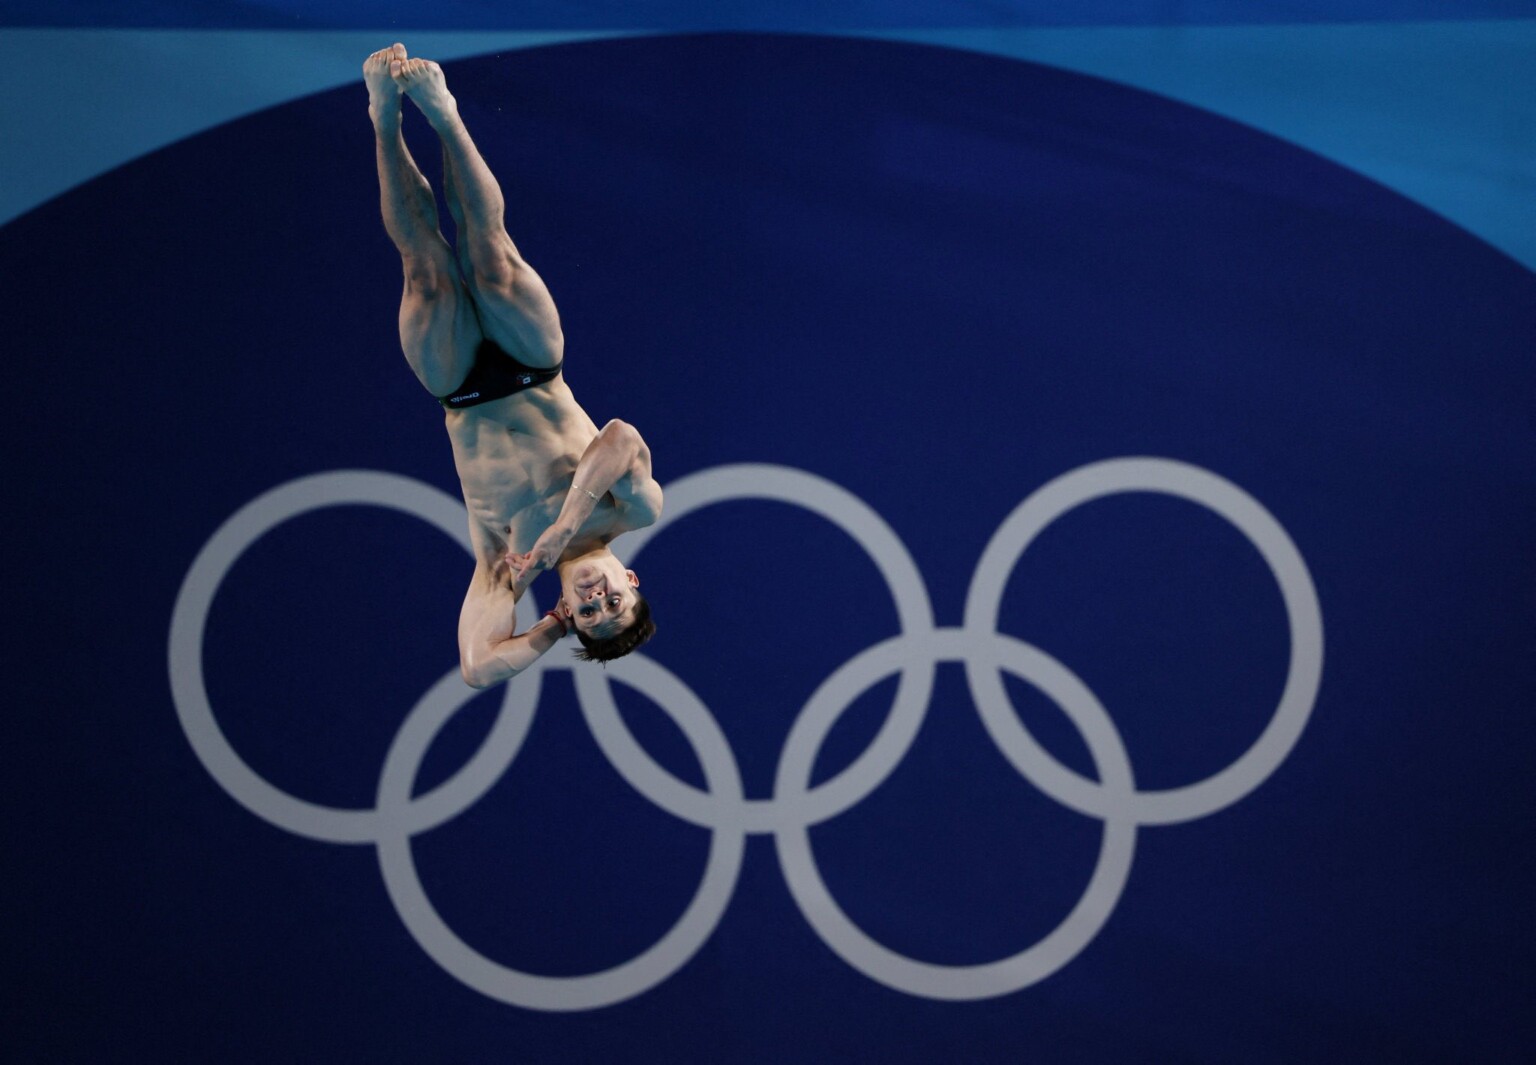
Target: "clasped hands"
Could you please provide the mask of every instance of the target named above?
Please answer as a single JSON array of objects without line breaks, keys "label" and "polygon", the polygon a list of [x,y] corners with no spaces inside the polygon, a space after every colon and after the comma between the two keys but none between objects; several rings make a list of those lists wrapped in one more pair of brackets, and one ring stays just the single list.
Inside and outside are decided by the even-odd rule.
[{"label": "clasped hands", "polygon": [[572,531],[562,529],[557,523],[544,531],[529,551],[522,553],[510,551],[503,557],[516,586],[525,587],[538,573],[554,568],[573,535]]}]

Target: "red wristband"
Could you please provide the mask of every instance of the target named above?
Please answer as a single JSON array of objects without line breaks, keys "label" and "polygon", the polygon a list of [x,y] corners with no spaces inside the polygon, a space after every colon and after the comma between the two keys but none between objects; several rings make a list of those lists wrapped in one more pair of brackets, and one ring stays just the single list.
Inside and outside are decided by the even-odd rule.
[{"label": "red wristband", "polygon": [[565,620],[561,614],[555,608],[545,612],[545,617],[552,617],[560,624],[562,632],[562,638],[568,634],[569,630]]}]

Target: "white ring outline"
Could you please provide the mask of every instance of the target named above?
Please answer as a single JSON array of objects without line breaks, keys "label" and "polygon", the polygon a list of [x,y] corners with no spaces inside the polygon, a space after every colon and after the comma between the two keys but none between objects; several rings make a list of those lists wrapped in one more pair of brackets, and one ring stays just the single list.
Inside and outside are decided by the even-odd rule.
[{"label": "white ring outline", "polygon": [[[1196,783],[1167,789],[1137,791],[1127,799],[1141,824],[1169,824],[1196,819],[1233,804],[1264,782],[1294,748],[1310,716],[1320,686],[1323,660],[1322,618],[1315,587],[1301,554],[1282,526],[1257,500],[1235,484],[1201,467],[1164,458],[1138,457],[1099,461],[1064,473],[1030,494],[1004,521],[985,548],[972,579],[965,610],[965,629],[980,639],[995,631],[1008,575],[1034,538],[1058,517],[1086,502],[1124,492],[1151,492],[1175,496],[1205,506],[1237,528],[1260,553],[1279,585],[1287,615],[1291,646],[1286,682],[1273,718],[1247,751],[1224,769]],[[1105,817],[1120,799],[1064,765],[1035,741],[1009,705],[1000,673],[966,660],[966,675],[989,734],[1019,772],[1064,806],[1092,816]]]},{"label": "white ring outline", "polygon": [[[691,902],[671,929],[643,953],[607,970],[575,977],[552,977],[527,973],[493,961],[471,947],[448,926],[433,907],[416,870],[408,830],[388,831],[377,841],[380,869],[390,898],[410,934],[435,962],[462,983],[498,1001],[533,1009],[567,1011],[601,1008],[643,994],[675,973],[702,947],[717,927],[733,895],[745,851],[745,833],[738,827],[715,827],[705,870]],[[406,721],[387,755],[378,790],[378,805],[385,827],[404,822],[390,814],[410,808],[413,781],[427,750],[445,720],[418,710]],[[651,691],[647,693],[680,726],[702,764],[710,791],[740,800],[741,782],[734,756],[712,715],[695,699],[676,713]],[[628,673],[625,680],[642,688],[651,678],[663,675],[640,668]]]},{"label": "white ring outline", "polygon": [[[333,843],[373,843],[383,827],[377,809],[336,807],[307,801],[281,790],[251,770],[227,740],[212,711],[202,671],[203,638],[213,599],[234,562],[259,538],[290,519],[314,510],[343,505],[369,505],[397,510],[429,522],[467,550],[471,550],[463,504],[430,485],[396,474],[362,470],[341,470],[303,477],[263,493],[227,519],[199,552],[182,583],[173,609],[168,648],[168,664],[173,700],[182,728],[200,761],[226,793],[257,816],[296,835]],[[411,832],[422,832],[461,813],[499,778],[523,744],[539,697],[539,674],[534,672],[526,685],[508,685],[496,721],[474,756],[450,778],[417,799],[402,813]],[[413,712],[467,702],[474,693],[464,690],[456,668],[425,693]],[[536,604],[526,595],[517,610],[524,627],[538,617]]]},{"label": "white ring outline", "polygon": [[[823,941],[846,962],[875,981],[909,994],[941,1000],[976,1000],[1011,993],[1046,978],[1073,960],[1101,930],[1123,891],[1134,855],[1137,825],[1123,802],[1106,818],[1097,862],[1084,894],[1057,927],[1033,945],[1001,960],[973,965],[944,965],[918,961],[884,946],[857,926],[837,903],[817,868],[806,825],[786,825],[775,834],[780,864],[799,909]],[[919,636],[901,635],[868,649],[838,670],[822,690],[838,692],[801,716],[798,745],[782,759],[776,794],[796,795],[805,789],[820,745],[832,727],[863,690],[902,667],[914,655],[941,661],[971,661],[976,654],[975,634],[962,629],[943,629]],[[1028,681],[1058,704],[1083,734],[1107,793],[1121,799],[1134,793],[1131,764],[1112,719],[1084,683],[1062,664],[1031,645],[997,632],[987,636],[989,662]]]},{"label": "white ring outline", "polygon": [[[602,671],[575,670],[576,687],[585,713],[611,727],[605,752],[630,784],[657,805],[683,819],[705,827],[740,826],[753,833],[768,833],[792,823],[812,823],[832,818],[861,801],[885,779],[905,755],[924,719],[931,696],[936,664],[918,662],[903,670],[893,705],[872,743],[837,775],[798,797],[792,811],[777,797],[726,803],[678,778],[654,760],[624,726]],[[655,525],[628,536],[627,555],[632,561],[655,534],[693,511],[715,503],[743,500],[783,502],[809,510],[840,528],[868,554],[891,590],[903,633],[933,632],[933,613],[926,586],[909,551],[883,518],[861,499],[827,479],[794,468],[767,464],[737,464],[711,468],[688,476],[667,487],[665,516]],[[625,677],[627,668],[615,661],[607,672]]]},{"label": "white ring outline", "polygon": [[[421,517],[469,548],[463,512],[457,500],[409,478],[369,471],[339,471],[298,479],[258,497],[222,524],[188,570],[173,611],[168,656],[177,715],[199,759],[225,790],[259,817],[299,835],[335,842],[375,842],[387,888],[406,927],[434,960],[467,985],[502,1001],[548,1010],[599,1008],[642,993],[669,977],[709,939],[733,893],[747,832],[773,832],[786,882],[806,918],[834,951],[871,978],[908,993],[942,999],[991,997],[1030,985],[1063,967],[1096,936],[1118,899],[1133,856],[1136,825],[1191,820],[1237,801],[1267,779],[1294,747],[1315,703],[1322,663],[1321,615],[1309,572],[1289,536],[1261,504],[1231,483],[1199,467],[1156,457],[1097,462],[1065,473],[1028,496],[993,535],[973,575],[962,629],[935,629],[922,577],[895,533],[862,500],[820,477],[784,466],[740,465],[705,470],[671,486],[671,521],[710,502],[736,498],[776,499],[809,508],[839,525],[871,554],[893,592],[903,632],[855,656],[819,686],[789,731],[770,800],[745,801],[734,756],[711,713],[676,676],[642,655],[617,663],[612,676],[645,692],[679,723],[705,768],[707,791],[691,787],[654,762],[624,725],[605,681],[577,682],[584,716],[600,747],[635,790],[676,816],[713,829],[710,856],[699,889],[678,923],[646,952],[612,969],[579,977],[538,977],[498,965],[468,947],[437,917],[416,875],[409,839],[466,809],[507,771],[530,727],[543,671],[556,665],[537,664],[506,691],[498,718],[478,751],[447,781],[420,797],[410,794],[421,759],[440,728],[471,697],[451,671],[418,701],[392,743],[372,810],[329,807],[299,800],[255,775],[231,748],[213,716],[201,673],[201,648],[211,602],[228,568],[262,534],[298,514],[332,505],[375,504]],[[1037,648],[994,630],[1007,576],[1034,537],[1061,514],[1089,500],[1126,491],[1163,492],[1203,504],[1236,526],[1258,548],[1282,589],[1291,635],[1291,662],[1281,703],[1258,741],[1231,766],[1196,784],[1164,791],[1136,791],[1119,733],[1097,699],[1066,667]],[[980,716],[1002,753],[1028,781],[1065,805],[1106,822],[1099,860],[1084,896],[1058,928],[1030,948],[1001,961],[971,966],[939,966],[904,957],[869,938],[843,914],[821,880],[809,848],[809,827],[862,801],[901,762],[925,715],[937,662],[962,660]],[[1029,736],[1006,697],[1001,673],[1013,671],[1056,700],[1082,730],[1104,783],[1089,781],[1058,763]],[[903,674],[895,704],[875,740],[846,770],[814,789],[807,787],[816,753],[833,723],[871,683],[898,670]],[[917,709],[903,705],[915,644],[923,661]],[[522,628],[537,620],[536,604],[526,595],[517,609]],[[632,537],[633,553],[667,522]],[[874,548],[853,529],[861,522],[878,543]]]}]

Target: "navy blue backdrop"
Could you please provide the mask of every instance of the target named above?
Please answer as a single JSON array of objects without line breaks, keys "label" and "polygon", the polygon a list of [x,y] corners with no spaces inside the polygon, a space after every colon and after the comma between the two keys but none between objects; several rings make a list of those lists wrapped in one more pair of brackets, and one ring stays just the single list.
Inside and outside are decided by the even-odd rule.
[{"label": "navy blue backdrop", "polygon": [[[1321,686],[1297,743],[1255,790],[1200,817],[1141,824],[1129,877],[1098,933],[1046,978],[1002,995],[919,995],[865,975],[826,944],[790,893],[773,838],[753,830],[720,922],[677,972],[615,1002],[563,1011],[509,1004],[472,988],[422,950],[390,900],[373,847],[300,838],[234,803],[187,742],[167,678],[167,642],[178,591],[215,529],[264,491],[328,470],[380,470],[457,494],[439,411],[402,362],[394,328],[399,262],[380,228],[362,86],[331,90],[206,131],[72,190],[0,228],[3,308],[17,380],[6,443],[19,468],[11,540],[15,724],[5,752],[13,872],[6,880],[13,1053],[23,1060],[999,1061],[1521,1061],[1531,1050],[1532,742],[1535,279],[1528,269],[1402,196],[1281,140],[1167,99],[1048,67],[931,47],[823,37],[736,34],[593,41],[452,62],[448,81],[508,200],[509,229],[550,285],[566,323],[569,383],[596,420],[622,416],[644,432],[664,485],[739,462],[807,470],[863,500],[911,552],[939,627],[960,627],[978,560],[1016,505],[1059,474],[1117,456],[1155,456],[1210,470],[1258,500],[1290,536],[1316,588],[1325,642]],[[201,646],[208,698],[230,747],[272,785],[317,804],[370,808],[402,720],[455,662],[454,624],[469,561],[447,536],[402,512],[352,504],[302,513],[254,541],[216,590]],[[1066,664],[1114,720],[1142,791],[1201,781],[1239,759],[1271,721],[1293,651],[1279,585],[1254,543],[1208,508],[1140,491],[1092,500],[1049,525],[1006,577],[998,627]],[[453,933],[502,966],[572,978],[621,965],[662,938],[695,895],[712,837],[638,794],[593,742],[569,674],[550,672],[518,758],[476,803],[410,843],[427,895]],[[848,918],[890,949],[936,965],[974,965],[1017,953],[1051,933],[1085,894],[1106,829],[1023,777],[988,738],[959,660],[941,663],[922,726],[892,774],[863,801],[808,830],[821,875]],[[661,630],[645,653],[694,691],[730,744],[748,799],[769,798],[790,730],[817,688],[849,660],[902,630],[893,590],[852,536],[786,502],[735,500],[694,511],[658,533],[637,563]],[[705,769],[667,709],[620,683],[623,718],[661,765],[700,788]],[[449,779],[475,753],[499,713],[500,691],[476,695],[430,744],[416,793]],[[817,782],[852,764],[883,725],[898,684],[887,672],[856,700],[813,761]],[[1080,730],[1038,689],[1013,675],[1006,686],[1021,721],[1067,767],[1101,777]],[[422,122],[407,135],[435,181],[436,151]]]}]

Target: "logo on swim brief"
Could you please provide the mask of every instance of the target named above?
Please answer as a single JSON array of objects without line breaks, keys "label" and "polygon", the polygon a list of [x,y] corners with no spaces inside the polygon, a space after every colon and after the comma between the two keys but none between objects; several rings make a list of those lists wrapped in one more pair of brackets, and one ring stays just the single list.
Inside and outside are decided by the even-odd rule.
[{"label": "logo on swim brief", "polygon": [[458,403],[479,397],[480,393],[477,391],[467,394],[455,396],[450,399],[450,403]]},{"label": "logo on swim brief", "polygon": [[519,380],[522,385],[528,385],[532,383],[533,379],[531,375],[524,374],[519,376]]},{"label": "logo on swim brief", "polygon": [[[818,936],[844,961],[877,983],[916,996],[953,1002],[1015,993],[1056,973],[1084,950],[1108,920],[1127,882],[1139,828],[1197,820],[1236,803],[1264,782],[1294,749],[1314,707],[1323,665],[1323,625],[1313,580],[1299,551],[1279,522],[1243,489],[1205,469],[1169,459],[1138,456],[1091,463],[1055,478],[1022,501],[995,532],[976,565],[959,627],[937,627],[922,576],[898,535],[861,499],[830,481],[791,467],[749,464],[708,468],[666,486],[668,509],[657,524],[626,536],[631,563],[653,536],[693,510],[736,499],[768,500],[805,508],[840,527],[868,552],[892,593],[901,631],[856,655],[823,680],[794,720],[781,753],[771,798],[745,798],[737,760],[714,714],[681,678],[641,652],[616,660],[605,670],[574,670],[582,714],[600,750],[633,788],[669,814],[712,833],[701,884],[677,923],[652,946],[616,968],[584,975],[549,977],[516,970],[479,954],[439,916],[417,871],[411,840],[462,813],[495,784],[517,756],[531,725],[545,673],[573,667],[545,657],[502,689],[501,711],[478,751],[446,781],[420,795],[414,790],[422,760],[447,722],[474,696],[455,665],[415,703],[385,755],[374,807],[338,809],[283,792],[251,769],[229,743],[215,718],[203,677],[203,645],[212,601],[231,566],[264,533],[307,511],[338,505],[374,505],[420,517],[471,551],[463,503],[429,485],[387,472],[335,471],[302,478],[265,493],[233,514],[200,550],[179,590],[169,631],[169,672],[178,719],[198,759],[226,792],[259,817],[291,833],[325,842],[374,844],[388,895],[413,939],[451,976],[488,997],[524,1008],[567,1011],[607,1007],[646,993],[676,973],[711,937],[732,897],[749,833],[772,835],[791,897]],[[1027,546],[1057,518],[1091,500],[1127,492],[1161,493],[1199,504],[1228,521],[1254,545],[1280,586],[1291,643],[1289,671],[1273,717],[1249,749],[1228,766],[1201,781],[1164,789],[1139,789],[1118,728],[1095,694],[1064,664],[1033,645],[996,631],[1004,586]],[[940,662],[960,662],[984,728],[1009,763],[1048,797],[1103,824],[1102,845],[1082,898],[1054,931],[1015,955],[976,965],[933,964],[901,955],[859,929],[833,898],[810,845],[809,830],[865,800],[901,762],[921,729]],[[637,742],[619,712],[611,686],[617,682],[638,691],[672,718],[693,749],[706,781],[702,789],[672,774]],[[891,710],[868,749],[834,777],[812,786],[812,771],[826,737],[861,694],[891,675],[901,676]],[[1056,703],[1082,735],[1097,773],[1084,776],[1060,762],[1028,732],[1009,700],[1003,674],[1026,681]],[[529,628],[543,616],[530,590],[517,606],[518,627]]]}]

